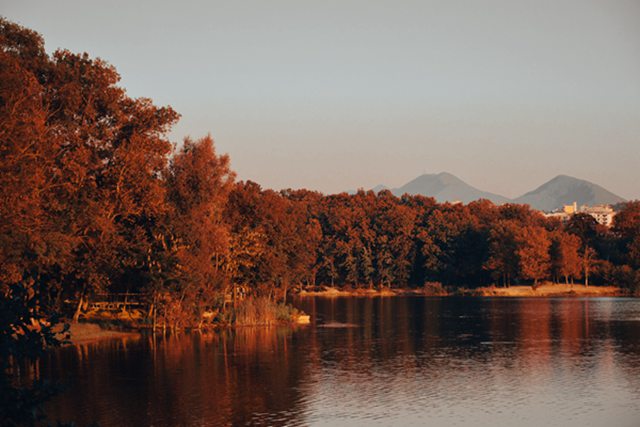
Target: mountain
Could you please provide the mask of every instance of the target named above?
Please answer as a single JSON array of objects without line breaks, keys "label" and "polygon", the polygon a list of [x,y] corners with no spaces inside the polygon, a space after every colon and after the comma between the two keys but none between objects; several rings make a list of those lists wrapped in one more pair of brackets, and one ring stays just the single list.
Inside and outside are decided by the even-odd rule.
[{"label": "mountain", "polygon": [[407,193],[413,195],[421,195],[433,197],[439,202],[443,202],[447,201],[451,202],[458,201],[465,203],[480,199],[487,199],[496,204],[500,204],[508,202],[508,198],[495,194],[483,191],[471,186],[452,174],[444,172],[437,174],[424,174],[409,182],[401,187],[392,190],[392,193],[398,196]]},{"label": "mountain", "polygon": [[[439,202],[450,202],[459,201],[465,203],[480,199],[488,199],[495,204],[514,203],[530,205],[534,209],[545,211],[551,211],[562,208],[562,206],[576,202],[578,206],[585,205],[592,206],[602,204],[609,204],[613,205],[626,201],[622,198],[598,185],[588,181],[564,175],[559,175],[541,186],[515,199],[510,199],[500,195],[480,190],[468,184],[450,173],[443,172],[436,174],[424,174],[398,188],[390,189],[394,195],[400,196],[406,193],[413,195],[422,195],[435,198]],[[377,193],[389,188],[383,185],[378,185],[371,190]],[[355,191],[349,193],[355,194]]]},{"label": "mountain", "polygon": [[614,194],[600,186],[591,182],[564,175],[559,175],[541,186],[515,199],[513,203],[528,204],[533,208],[544,211],[550,211],[561,208],[564,205],[577,202],[578,206],[584,205],[613,204],[624,202],[623,198]]},{"label": "mountain", "polygon": [[380,192],[380,191],[387,190],[390,188],[382,184],[380,184],[372,188],[372,192],[373,190],[376,194]]}]

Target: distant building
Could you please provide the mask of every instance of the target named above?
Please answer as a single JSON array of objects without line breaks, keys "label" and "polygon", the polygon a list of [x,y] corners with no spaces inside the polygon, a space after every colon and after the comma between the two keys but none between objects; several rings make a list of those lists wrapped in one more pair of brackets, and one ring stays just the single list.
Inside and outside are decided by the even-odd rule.
[{"label": "distant building", "polygon": [[577,202],[572,203],[574,204],[564,205],[562,209],[548,213],[544,213],[546,218],[555,218],[565,222],[569,220],[571,216],[577,213],[583,213],[592,216],[598,223],[607,227],[611,227],[613,224],[613,219],[615,215],[615,212],[611,206],[607,205],[600,205],[592,206],[582,205],[578,210]]},{"label": "distant building", "polygon": [[613,219],[615,215],[615,212],[611,206],[607,205],[599,205],[591,207],[583,205],[580,209],[580,212],[585,213],[593,217],[598,223],[607,227],[611,227],[613,223]]},{"label": "distant building", "polygon": [[544,213],[545,218],[554,218],[559,220],[563,222],[567,222],[570,219],[571,215],[563,211],[559,211],[561,212],[556,212]]},{"label": "distant building", "polygon": [[563,213],[570,215],[574,214],[578,212],[577,203],[578,202],[573,202],[573,204],[563,206]]}]

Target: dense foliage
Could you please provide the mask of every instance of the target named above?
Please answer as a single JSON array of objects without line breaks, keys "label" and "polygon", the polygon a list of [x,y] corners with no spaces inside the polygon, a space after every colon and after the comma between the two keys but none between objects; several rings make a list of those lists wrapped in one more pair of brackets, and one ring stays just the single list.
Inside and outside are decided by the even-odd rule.
[{"label": "dense foliage", "polygon": [[640,263],[640,203],[628,203],[621,208],[611,229],[600,226],[589,215],[577,214],[567,224],[545,219],[541,213],[520,205],[496,206],[487,201],[463,204],[437,204],[433,199],[419,196],[394,197],[390,192],[327,195],[305,190],[266,191],[254,182],[235,182],[227,156],[216,154],[211,137],[171,145],[166,135],[179,116],[169,107],[157,107],[148,99],[131,99],[118,84],[119,77],[114,68],[100,60],[62,50],[48,56],[40,35],[3,19],[0,23],[0,135],[2,139],[0,169],[1,214],[0,281],[5,299],[19,291],[38,301],[33,309],[48,313],[64,306],[64,300],[81,302],[102,291],[140,292],[159,316],[174,322],[190,323],[219,303],[237,287],[247,292],[282,300],[292,290],[319,285],[362,287],[406,287],[437,281],[451,287],[555,281],[589,280],[591,284],[614,283],[629,287],[637,286]]},{"label": "dense foliage", "polygon": [[[567,224],[546,220],[542,214],[520,205],[495,206],[486,200],[467,204],[438,204],[432,199],[419,196],[394,197],[390,192],[326,195],[306,190],[266,191],[253,182],[235,182],[227,156],[216,154],[211,137],[171,145],[166,135],[179,116],[170,107],[157,107],[148,99],[131,99],[118,84],[119,77],[114,68],[101,60],[63,50],[47,55],[41,36],[6,20],[0,20],[0,317],[1,369],[5,372],[15,368],[12,356],[35,356],[52,341],[51,324],[57,312],[77,317],[84,302],[100,292],[134,292],[140,294],[149,306],[148,317],[178,327],[201,325],[207,314],[226,311],[225,296],[246,293],[271,300],[286,300],[289,292],[322,284],[357,287],[404,287],[436,282],[453,287],[519,283],[534,284],[542,280],[588,280],[589,284],[612,283],[637,290],[640,282],[640,202],[624,204],[611,230],[598,225],[589,215],[575,215]],[[10,380],[3,376],[0,393],[7,399]]]}]

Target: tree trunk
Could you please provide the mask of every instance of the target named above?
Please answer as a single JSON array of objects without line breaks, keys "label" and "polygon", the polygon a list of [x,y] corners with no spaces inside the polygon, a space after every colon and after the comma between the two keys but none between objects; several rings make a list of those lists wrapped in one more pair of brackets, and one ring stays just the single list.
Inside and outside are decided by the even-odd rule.
[{"label": "tree trunk", "polygon": [[589,275],[588,270],[589,269],[585,268],[585,287],[588,287],[589,285]]},{"label": "tree trunk", "polygon": [[77,307],[73,317],[73,323],[77,323],[82,310],[82,306],[84,303],[84,297],[86,290],[86,284],[84,284],[83,287]]},{"label": "tree trunk", "polygon": [[288,289],[288,280],[285,279],[283,282],[283,303],[286,304]]},{"label": "tree trunk", "polygon": [[82,293],[79,300],[79,301],[72,320],[73,320],[74,323],[78,323],[79,317],[81,313],[82,309],[82,306],[84,302],[84,297]]},{"label": "tree trunk", "polygon": [[155,305],[156,299],[155,292],[153,298],[148,314],[148,315],[152,320],[152,328],[153,332],[155,332],[157,324],[156,323],[156,312]]},{"label": "tree trunk", "polygon": [[157,326],[157,311],[154,304],[152,308],[153,309],[152,318],[153,319],[152,322],[153,332],[155,333]]}]

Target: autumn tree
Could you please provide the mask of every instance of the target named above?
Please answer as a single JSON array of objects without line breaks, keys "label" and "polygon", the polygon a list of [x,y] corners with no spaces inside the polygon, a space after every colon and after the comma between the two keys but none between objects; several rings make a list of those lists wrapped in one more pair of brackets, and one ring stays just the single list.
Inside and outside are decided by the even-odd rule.
[{"label": "autumn tree", "polygon": [[580,256],[581,240],[576,235],[570,234],[560,231],[552,233],[550,250],[551,264],[551,269],[552,275],[556,281],[560,277],[564,277],[566,285],[569,283],[569,278],[579,277],[582,273],[583,261]]},{"label": "autumn tree", "polygon": [[519,246],[518,235],[518,224],[512,220],[501,220],[496,223],[489,233],[489,256],[483,267],[492,273],[494,279],[501,279],[503,286],[508,287],[514,278],[517,278],[519,271],[519,260],[517,251]]},{"label": "autumn tree", "polygon": [[[171,160],[166,179],[170,229],[172,234],[172,246],[175,250],[178,270],[175,277],[176,296],[172,302],[177,306],[176,311],[181,314],[188,310],[195,319],[200,317],[208,305],[212,305],[215,298],[215,291],[224,287],[223,261],[227,255],[230,241],[227,225],[224,221],[223,214],[229,192],[233,183],[234,175],[230,170],[228,156],[216,154],[212,138],[208,136],[196,141],[186,138],[181,149]],[[184,304],[191,309],[184,309]]]},{"label": "autumn tree", "polygon": [[443,204],[429,209],[418,217],[416,235],[418,246],[424,260],[425,278],[459,286],[466,284],[472,286],[483,280],[483,272],[482,267],[489,255],[488,228],[484,227],[480,222],[471,212],[469,207],[458,204]]},{"label": "autumn tree", "polygon": [[640,269],[640,201],[633,201],[625,203],[620,211],[615,215],[614,220],[613,231],[619,239],[619,244],[622,253],[626,254],[624,261],[635,268]]},{"label": "autumn tree", "polygon": [[97,290],[135,286],[138,282],[135,271],[143,270],[151,236],[150,225],[164,210],[164,185],[161,178],[172,148],[164,135],[179,116],[169,108],[158,108],[147,99],[130,99],[118,85],[119,77],[114,68],[100,60],[62,50],[48,56],[38,35],[3,20],[1,26],[2,60],[2,112],[3,154],[1,167],[3,171],[5,199],[3,206],[29,206],[29,211],[20,209],[4,213],[3,239],[12,239],[22,233],[23,247],[37,256],[20,256],[20,245],[4,244],[2,257],[13,277],[24,276],[24,260],[34,260],[39,272],[29,269],[59,302],[62,295],[78,298],[80,307],[86,295]]},{"label": "autumn tree", "polygon": [[580,238],[582,247],[588,246],[595,250],[597,250],[601,245],[602,237],[606,232],[606,228],[597,223],[597,221],[590,215],[583,213],[577,213],[572,215],[565,227],[565,231]]},{"label": "autumn tree", "polygon": [[411,254],[414,245],[412,235],[414,219],[413,211],[408,207],[400,205],[397,198],[387,191],[382,191],[374,199],[371,193],[361,195],[363,202],[362,218],[354,227],[361,230],[360,237],[361,246],[360,261],[360,275],[363,282],[370,285],[389,286],[395,284],[405,284],[410,274],[411,260]]},{"label": "autumn tree", "polygon": [[534,281],[534,285],[537,285],[539,280],[548,276],[550,265],[550,259],[549,250],[551,243],[546,230],[542,227],[538,226],[526,226],[519,229],[516,238],[517,245],[516,254],[518,258],[519,268],[519,275],[524,279]]},{"label": "autumn tree", "polygon": [[589,281],[590,275],[593,270],[594,266],[594,262],[597,255],[595,250],[588,246],[584,246],[580,255],[582,262],[582,270],[584,281],[585,286],[589,286]]}]

